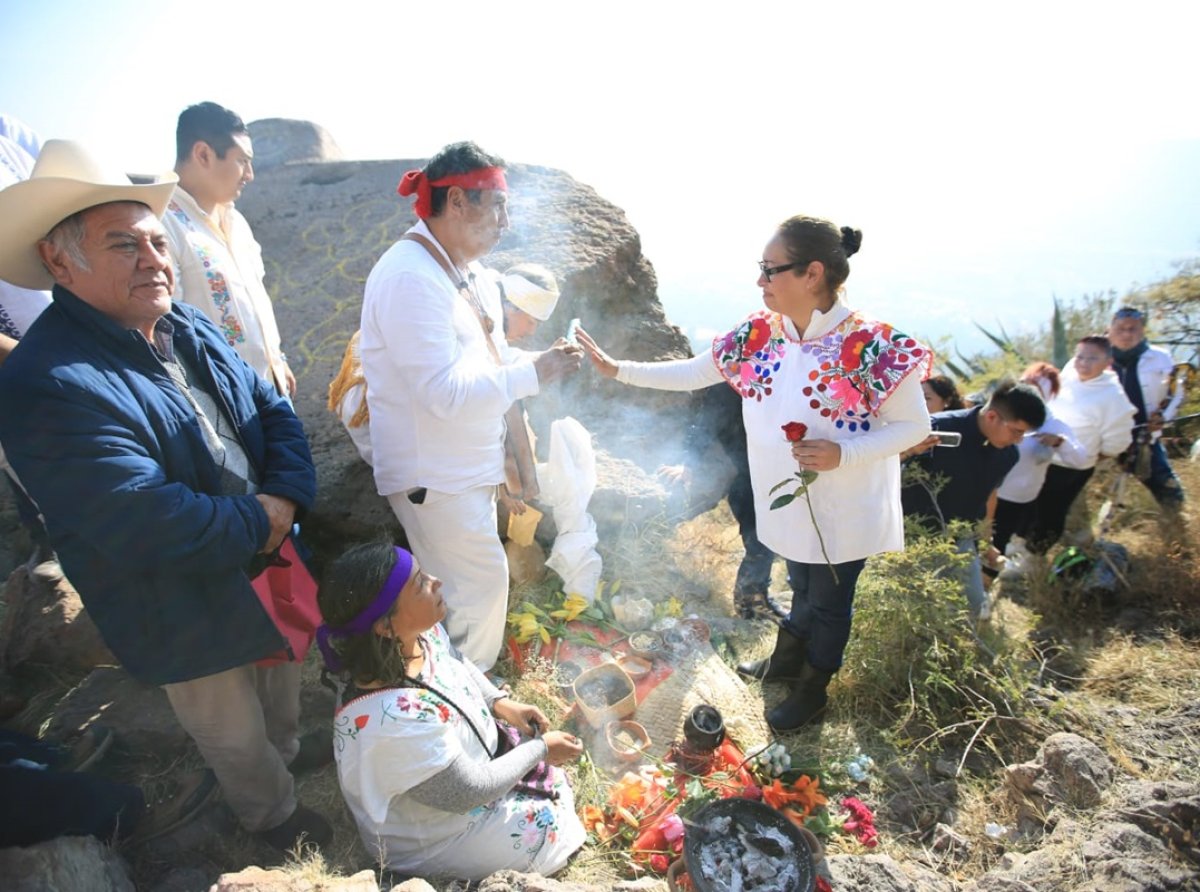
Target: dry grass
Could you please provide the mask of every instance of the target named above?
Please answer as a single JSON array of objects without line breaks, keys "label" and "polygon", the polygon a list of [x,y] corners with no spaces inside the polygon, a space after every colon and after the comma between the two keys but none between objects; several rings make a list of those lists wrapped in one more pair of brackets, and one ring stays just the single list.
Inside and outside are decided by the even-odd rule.
[{"label": "dry grass", "polygon": [[[1017,601],[1001,600],[992,623],[971,646],[986,655],[1008,654],[1025,661],[1034,686],[1053,685],[1060,692],[1046,712],[1031,717],[1038,734],[1057,724],[1100,741],[1121,771],[1136,777],[1196,776],[1197,730],[1171,728],[1167,718],[1153,736],[1138,736],[1112,717],[1114,708],[1138,709],[1132,725],[1142,726],[1200,697],[1200,571],[1192,555],[1200,555],[1192,506],[1186,510],[1187,535],[1164,537],[1154,505],[1136,486],[1109,537],[1128,547],[1133,560],[1129,590],[1121,592],[1115,609],[1107,610],[1036,575]],[[921,597],[921,593],[892,579],[893,586],[865,582],[855,636],[872,644],[831,685],[831,709],[825,724],[784,737],[796,760],[823,773],[829,791],[850,790],[876,806],[904,793],[935,814],[939,803],[903,779],[914,763],[941,758],[962,769],[952,805],[956,830],[973,842],[969,855],[930,851],[930,823],[915,827],[887,822],[887,809],[882,810],[879,851],[901,860],[919,858],[962,880],[993,866],[1001,847],[982,833],[987,821],[1013,826],[1015,815],[997,783],[996,765],[1030,758],[1033,736],[993,744],[991,758],[981,758],[983,748],[934,726],[925,730],[943,743],[918,758],[887,731],[891,721],[908,707],[872,678],[870,666],[883,666],[910,647],[912,604],[886,600]],[[662,517],[627,529],[619,541],[605,544],[606,580],[621,580],[624,591],[662,601],[673,595],[721,629],[742,657],[766,653],[774,639],[773,625],[735,620],[731,592],[742,550],[735,523],[725,504],[675,528]],[[300,800],[321,813],[335,826],[335,843],[319,858],[283,858],[234,828],[181,857],[132,854],[136,881],[150,887],[175,866],[195,866],[212,875],[252,864],[282,864],[313,882],[378,868],[376,856],[361,841],[338,788],[335,769],[329,767],[298,782]],[[79,677],[51,670],[28,669],[20,681],[33,695],[13,726],[37,733]],[[588,843],[570,865],[564,879],[605,885],[629,874],[626,854]],[[535,665],[519,678],[507,662],[499,670],[513,681],[517,696],[535,702],[556,719],[561,711],[549,667]],[[175,762],[120,759],[110,770],[157,790],[176,771],[199,763],[194,752]],[[612,779],[588,760],[570,768],[578,804],[604,802]],[[870,781],[853,787],[833,768],[855,751],[870,754],[878,766]],[[769,705],[784,694],[782,685],[750,685],[751,696]],[[553,581],[515,591],[513,599],[547,600]],[[1200,469],[1178,464],[1188,490],[1200,497]],[[867,851],[845,836],[832,838],[830,852],[861,853]],[[315,655],[307,663],[303,681],[309,691],[319,684]],[[776,565],[776,589],[785,589],[783,562]],[[1072,872],[1073,856],[1064,848],[1063,871]],[[313,713],[305,720],[315,727],[329,717]],[[1101,501],[1093,492],[1091,510]]]}]

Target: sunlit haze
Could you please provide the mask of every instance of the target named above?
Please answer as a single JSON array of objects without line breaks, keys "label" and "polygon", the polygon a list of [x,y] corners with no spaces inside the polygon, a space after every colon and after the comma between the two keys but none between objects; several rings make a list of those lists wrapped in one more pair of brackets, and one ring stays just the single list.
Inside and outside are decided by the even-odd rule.
[{"label": "sunlit haze", "polygon": [[378,3],[86,2],[8,3],[0,17],[0,111],[16,116],[44,137],[74,137],[125,169],[150,172],[172,167],[175,119],[186,104],[213,99],[246,118],[297,117],[324,125],[350,159],[427,157],[447,142],[468,138],[511,161],[563,169],[627,211],[657,272],[666,313],[693,336],[731,325],[760,304],[755,263],[777,222],[802,211],[863,229],[865,239],[848,284],[849,302],[922,336],[955,335],[964,350],[983,345],[972,321],[1019,332],[1047,321],[1053,294],[1067,300],[1168,277],[1177,261],[1200,254],[1200,120],[1195,111],[1194,36],[1200,32],[1200,4],[1146,2],[1118,7],[1088,3],[740,3],[705,6],[638,2]]}]

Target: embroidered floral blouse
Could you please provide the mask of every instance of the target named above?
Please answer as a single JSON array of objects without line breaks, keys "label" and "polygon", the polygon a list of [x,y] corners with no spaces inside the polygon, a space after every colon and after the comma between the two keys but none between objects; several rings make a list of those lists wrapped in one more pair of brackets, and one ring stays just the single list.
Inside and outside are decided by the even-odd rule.
[{"label": "embroidered floral blouse", "polygon": [[899,453],[923,439],[931,428],[920,385],[933,360],[927,348],[885,323],[869,320],[837,301],[828,313],[815,312],[802,337],[789,318],[764,310],[754,313],[728,333],[714,339],[711,353],[686,360],[657,363],[620,362],[617,379],[625,383],[668,390],[694,390],[724,381],[742,396],[759,540],[778,555],[804,563],[825,562],[803,497],[782,508],[770,511],[770,489],[799,470],[781,427],[792,420],[808,425],[807,439],[835,440],[841,449],[840,467],[820,474],[809,489],[813,510],[831,562],[842,563],[903,547],[903,524],[899,493]]},{"label": "embroidered floral blouse", "polygon": [[[451,876],[476,880],[503,868],[552,874],[582,844],[585,833],[573,810],[573,795],[560,769],[552,768],[558,802],[516,790],[462,815],[424,805],[408,794],[412,789],[447,768],[455,759],[489,760],[490,756],[461,715],[434,692],[418,688],[388,688],[349,700],[334,715],[334,741],[340,786],[367,848],[391,869],[423,876]],[[497,742],[497,728],[485,696],[459,659],[452,654],[446,630],[439,623],[426,636],[428,647],[421,680],[450,697],[466,714],[494,752]]]}]

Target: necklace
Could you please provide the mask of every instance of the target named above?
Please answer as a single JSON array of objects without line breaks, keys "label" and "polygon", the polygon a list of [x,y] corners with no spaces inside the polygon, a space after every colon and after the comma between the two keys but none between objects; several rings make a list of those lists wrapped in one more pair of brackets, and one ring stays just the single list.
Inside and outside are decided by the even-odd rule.
[{"label": "necklace", "polygon": [[479,318],[486,332],[490,335],[494,330],[494,322],[483,306],[482,302],[475,289],[476,275],[470,271],[467,279],[459,282],[458,287]]}]

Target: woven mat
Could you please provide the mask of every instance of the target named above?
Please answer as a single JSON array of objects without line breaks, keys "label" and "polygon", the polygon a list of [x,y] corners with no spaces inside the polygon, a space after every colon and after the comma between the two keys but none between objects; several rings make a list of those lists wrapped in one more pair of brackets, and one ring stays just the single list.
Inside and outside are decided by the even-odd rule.
[{"label": "woven mat", "polygon": [[764,717],[761,697],[755,695],[714,650],[708,642],[704,642],[679,659],[674,671],[654,688],[638,705],[634,718],[646,728],[652,743],[651,750],[656,755],[663,756],[673,740],[681,739],[684,720],[695,706],[706,703],[715,707],[723,715],[728,732],[744,750],[772,739]]}]

